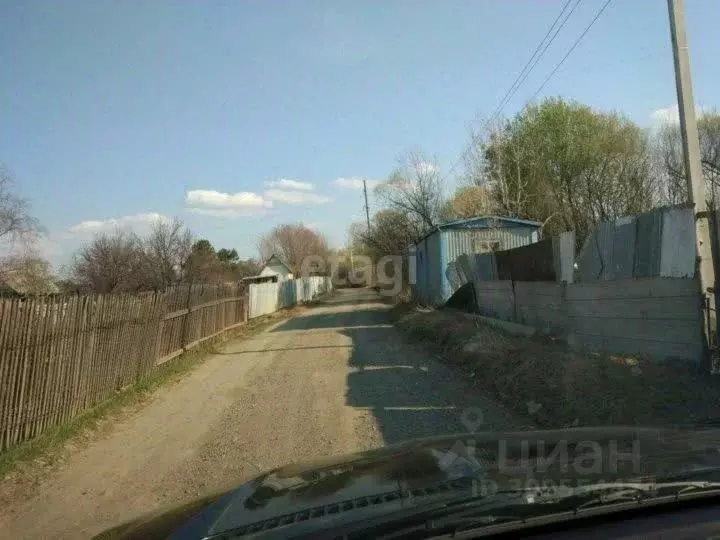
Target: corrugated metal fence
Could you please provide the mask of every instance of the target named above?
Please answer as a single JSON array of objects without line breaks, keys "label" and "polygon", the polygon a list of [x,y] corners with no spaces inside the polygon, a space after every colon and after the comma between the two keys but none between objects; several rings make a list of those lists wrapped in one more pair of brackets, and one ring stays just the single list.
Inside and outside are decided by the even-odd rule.
[{"label": "corrugated metal fence", "polygon": [[659,208],[638,216],[623,217],[615,220],[599,223],[586,240],[577,258],[574,281],[609,281],[621,279],[659,277],[686,278],[693,277],[695,269],[695,229],[693,209],[680,206]]},{"label": "corrugated metal fence", "polygon": [[283,308],[308,302],[332,290],[332,278],[317,276],[310,277],[284,281],[275,283],[253,284],[249,285],[249,318],[253,318],[271,313]]}]

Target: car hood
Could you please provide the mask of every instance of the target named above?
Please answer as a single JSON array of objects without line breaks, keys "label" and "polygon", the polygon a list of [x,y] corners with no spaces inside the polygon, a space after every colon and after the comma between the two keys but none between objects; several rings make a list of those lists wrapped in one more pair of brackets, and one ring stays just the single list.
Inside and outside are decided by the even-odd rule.
[{"label": "car hood", "polygon": [[369,451],[286,466],[268,472],[233,489],[200,499],[179,507],[134,521],[104,533],[103,538],[201,538],[232,532],[242,536],[282,537],[307,534],[332,526],[478,495],[478,490],[511,489],[547,484],[586,484],[601,481],[631,481],[694,473],[720,467],[720,430],[675,430],[629,427],[600,427],[541,431],[493,432],[454,435],[418,440]]}]

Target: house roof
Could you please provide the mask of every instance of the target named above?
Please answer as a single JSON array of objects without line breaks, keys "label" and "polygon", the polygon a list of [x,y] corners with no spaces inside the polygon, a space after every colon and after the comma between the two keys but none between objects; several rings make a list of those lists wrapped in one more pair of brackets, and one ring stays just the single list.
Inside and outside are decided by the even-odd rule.
[{"label": "house roof", "polygon": [[506,228],[519,226],[523,227],[540,228],[542,224],[539,222],[516,218],[497,216],[477,216],[470,218],[457,220],[441,223],[424,235],[417,243],[434,233],[441,230],[448,229],[490,228]]},{"label": "house roof", "polygon": [[270,265],[273,261],[277,264],[279,264],[285,267],[288,271],[288,272],[292,273],[292,269],[278,256],[274,254],[267,259],[268,260],[264,263],[263,268],[264,268]]}]

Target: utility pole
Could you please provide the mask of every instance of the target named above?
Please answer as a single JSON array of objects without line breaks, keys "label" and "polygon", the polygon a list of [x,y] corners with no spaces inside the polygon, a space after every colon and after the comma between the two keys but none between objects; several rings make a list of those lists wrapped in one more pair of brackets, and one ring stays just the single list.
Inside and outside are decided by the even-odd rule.
[{"label": "utility pole", "polygon": [[363,180],[363,186],[365,205],[366,218],[367,222],[367,228],[369,234],[370,229],[370,225],[369,210],[367,192],[366,182],[364,178]]},{"label": "utility pole", "polygon": [[705,311],[704,328],[705,344],[709,352],[713,349],[716,331],[715,294],[715,272],[712,255],[710,236],[710,223],[705,196],[705,187],[701,161],[699,140],[692,87],[685,25],[683,0],[668,0],[669,17],[674,61],[677,95],[688,195],[688,202],[694,205],[695,225],[696,231],[697,269]]},{"label": "utility pole", "polygon": [[353,243],[354,239],[349,228],[348,233],[348,246],[350,258],[350,262],[351,270],[355,271],[354,270],[353,246]]}]

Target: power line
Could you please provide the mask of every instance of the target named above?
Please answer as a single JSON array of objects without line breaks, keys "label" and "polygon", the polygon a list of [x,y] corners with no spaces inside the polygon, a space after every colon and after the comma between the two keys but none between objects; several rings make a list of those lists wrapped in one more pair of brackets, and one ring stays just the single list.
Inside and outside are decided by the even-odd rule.
[{"label": "power line", "polygon": [[580,42],[609,5],[612,0],[606,0],[606,1],[598,12],[581,34],[576,40],[561,60],[549,74],[540,86],[532,96],[529,101],[532,101],[542,91],[545,86],[566,60],[575,49]]},{"label": "power line", "polygon": [[[542,39],[538,44],[523,68],[519,73],[501,100],[498,106],[483,126],[486,127],[490,124],[514,95],[527,78],[564,26],[569,18],[578,6],[581,0],[577,0],[573,6],[566,15],[565,12],[572,1],[573,0],[567,0]],[[477,141],[477,137],[473,136],[471,141],[461,153],[451,167],[447,174],[443,176],[442,180],[447,179],[453,172],[460,163],[467,153]],[[565,16],[559,26],[555,28],[565,13]],[[551,38],[547,40],[554,28],[555,30]]]},{"label": "power line", "polygon": [[[569,18],[579,5],[582,0],[577,0],[572,8],[567,14],[550,39],[545,43],[548,37],[562,16],[572,0],[567,0],[560,12],[535,50],[491,116],[488,124],[498,115],[524,82],[540,60],[566,23]],[[543,47],[541,52],[540,47]]]}]

